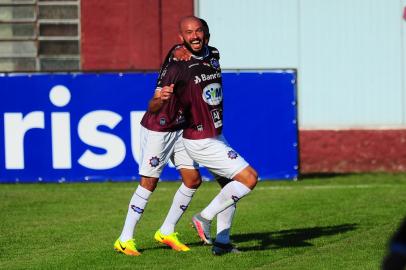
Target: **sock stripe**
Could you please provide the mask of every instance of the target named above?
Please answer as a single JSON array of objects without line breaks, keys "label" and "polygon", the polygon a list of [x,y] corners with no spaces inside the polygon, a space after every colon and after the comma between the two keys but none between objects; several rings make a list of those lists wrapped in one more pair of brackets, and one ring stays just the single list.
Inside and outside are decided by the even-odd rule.
[{"label": "sock stripe", "polygon": [[135,194],[136,195],[140,198],[146,201],[148,201],[148,198],[145,198],[137,193],[136,191]]},{"label": "sock stripe", "polygon": [[190,198],[194,196],[193,195],[191,196],[187,194],[186,194],[179,189],[178,188],[178,192],[179,192],[183,195]]}]

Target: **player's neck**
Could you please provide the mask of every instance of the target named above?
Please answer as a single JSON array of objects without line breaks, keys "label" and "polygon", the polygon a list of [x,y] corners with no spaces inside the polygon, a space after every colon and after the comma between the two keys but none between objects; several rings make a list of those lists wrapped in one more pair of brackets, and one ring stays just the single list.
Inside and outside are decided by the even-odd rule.
[{"label": "player's neck", "polygon": [[192,54],[192,58],[198,59],[202,59],[208,55],[209,53],[209,51],[207,45],[204,45],[200,51],[196,52],[192,50],[192,49],[188,47],[190,46],[185,46],[191,53]]},{"label": "player's neck", "polygon": [[192,57],[196,58],[197,59],[202,59],[208,56],[209,52],[207,45],[205,45],[199,53],[200,54],[196,54],[192,53]]}]

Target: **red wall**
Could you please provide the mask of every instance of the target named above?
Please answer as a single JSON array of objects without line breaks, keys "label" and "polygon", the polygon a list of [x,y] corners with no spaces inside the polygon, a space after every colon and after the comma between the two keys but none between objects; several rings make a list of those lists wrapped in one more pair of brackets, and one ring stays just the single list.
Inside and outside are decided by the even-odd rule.
[{"label": "red wall", "polygon": [[178,43],[177,30],[177,24],[181,17],[193,14],[193,0],[117,0],[113,1],[103,0],[87,0],[81,2],[81,44],[82,70],[86,71],[97,70],[101,71],[116,70],[158,70],[168,50],[173,44]]},{"label": "red wall", "polygon": [[302,174],[311,173],[340,173],[363,172],[406,172],[406,130],[309,130],[307,131],[303,130],[299,132],[300,152],[300,170]]},{"label": "red wall", "polygon": [[187,16],[193,15],[193,0],[178,0],[180,1],[172,0],[166,1],[162,0],[162,23],[163,27],[162,36],[162,42],[161,44],[163,53],[161,58],[165,57],[169,49],[176,43],[180,43],[180,40],[178,36],[178,23],[182,17]]}]

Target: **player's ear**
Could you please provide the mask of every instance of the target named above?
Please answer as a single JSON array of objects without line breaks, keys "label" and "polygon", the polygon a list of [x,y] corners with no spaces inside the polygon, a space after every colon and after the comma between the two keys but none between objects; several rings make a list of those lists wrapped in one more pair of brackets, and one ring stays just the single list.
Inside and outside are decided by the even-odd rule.
[{"label": "player's ear", "polygon": [[180,34],[178,36],[182,44],[184,41],[183,36]]}]

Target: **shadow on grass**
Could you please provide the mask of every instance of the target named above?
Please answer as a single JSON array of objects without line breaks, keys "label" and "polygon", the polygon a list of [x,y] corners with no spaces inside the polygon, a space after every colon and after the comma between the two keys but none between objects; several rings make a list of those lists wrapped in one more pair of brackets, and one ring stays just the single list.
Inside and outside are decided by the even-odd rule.
[{"label": "shadow on grass", "polygon": [[[239,251],[261,250],[276,249],[288,247],[303,247],[312,246],[314,245],[306,241],[323,236],[333,235],[350,231],[356,230],[357,224],[341,224],[341,225],[321,227],[304,228],[285,230],[270,232],[254,233],[234,235],[230,236],[235,244],[246,242],[255,241],[260,241],[260,245],[256,245],[251,247],[238,247]],[[142,249],[140,251],[159,249],[171,249],[168,246],[157,244],[158,246]],[[190,242],[186,243],[189,247],[204,246],[200,240],[196,242]]]},{"label": "shadow on grass", "polygon": [[251,247],[239,247],[239,250],[244,251],[255,250],[259,250],[276,249],[288,247],[299,247],[314,246],[307,241],[315,238],[343,233],[350,231],[356,230],[358,224],[341,224],[341,225],[321,227],[304,228],[285,230],[272,232],[254,233],[235,235],[232,236],[233,241],[237,244],[240,243],[254,241],[252,240],[260,241],[260,246],[256,245]]},{"label": "shadow on grass", "polygon": [[[148,247],[150,248],[139,249],[140,253],[141,252],[148,250],[166,249],[170,250],[171,249],[170,247],[163,244],[157,243],[155,244],[158,246]],[[206,245],[201,241],[198,241],[194,242],[184,242],[187,246],[191,248],[194,247],[205,246],[212,247],[207,245]]]}]

